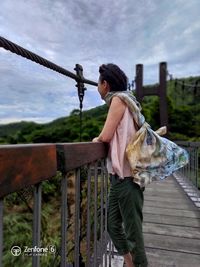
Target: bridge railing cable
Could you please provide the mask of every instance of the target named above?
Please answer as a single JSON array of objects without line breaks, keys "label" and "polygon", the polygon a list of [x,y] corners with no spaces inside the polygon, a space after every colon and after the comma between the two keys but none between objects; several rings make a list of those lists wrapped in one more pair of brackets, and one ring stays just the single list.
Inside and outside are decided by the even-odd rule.
[{"label": "bridge railing cable", "polygon": [[11,52],[21,56],[27,59],[39,64],[43,66],[59,73],[66,76],[71,78],[77,81],[81,81],[81,82],[95,86],[97,86],[97,83],[93,81],[83,78],[85,77],[81,78],[80,76],[73,73],[68,70],[65,69],[38,55],[16,44],[0,36],[0,47],[10,51]]},{"label": "bridge railing cable", "polygon": [[200,142],[195,142],[177,141],[176,143],[184,148],[188,151],[189,155],[189,163],[181,169],[174,173],[174,177],[175,177],[177,181],[183,189],[188,197],[190,198],[197,208],[198,207],[200,210]]},{"label": "bridge railing cable", "polygon": [[25,58],[41,65],[47,68],[57,72],[74,80],[77,82],[76,86],[78,90],[79,103],[80,113],[80,141],[82,141],[82,116],[83,102],[85,91],[86,89],[84,84],[92,85],[93,86],[98,86],[97,82],[95,82],[85,78],[83,75],[83,69],[81,65],[77,63],[74,69],[76,72],[76,74],[67,70],[60,66],[24,48],[0,36],[0,47],[1,47]]}]

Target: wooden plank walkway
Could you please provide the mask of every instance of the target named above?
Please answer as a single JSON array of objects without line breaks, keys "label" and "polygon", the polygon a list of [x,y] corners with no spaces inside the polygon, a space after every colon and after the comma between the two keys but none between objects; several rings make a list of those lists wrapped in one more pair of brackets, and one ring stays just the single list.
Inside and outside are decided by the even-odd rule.
[{"label": "wooden plank walkway", "polygon": [[144,213],[144,221],[143,228],[146,250],[149,262],[149,266],[154,267],[160,266],[195,267],[200,267],[200,211],[186,194],[175,178],[172,176],[163,181],[155,182],[147,187],[145,192]]},{"label": "wooden plank walkway", "polygon": [[[143,228],[146,250],[149,263],[149,267],[200,267],[200,210],[192,201],[174,177],[172,176],[163,181],[154,182],[147,187],[144,194],[145,201],[144,202],[144,221]],[[111,267],[122,267],[123,265],[122,257],[114,256]]]}]

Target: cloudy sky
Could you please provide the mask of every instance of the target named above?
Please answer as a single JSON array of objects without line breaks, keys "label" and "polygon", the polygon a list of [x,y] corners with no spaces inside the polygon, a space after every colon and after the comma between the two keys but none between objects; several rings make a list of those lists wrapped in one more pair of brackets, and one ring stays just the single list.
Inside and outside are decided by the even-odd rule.
[{"label": "cloudy sky", "polygon": [[[166,60],[168,64],[168,71],[175,77],[184,77],[200,75],[200,0],[103,0],[99,1],[90,0],[0,0],[0,36],[5,38],[69,70],[73,72],[76,63],[83,65],[85,78],[97,81],[98,77],[98,68],[100,64],[112,62],[118,64],[126,73],[131,81],[135,76],[135,64],[140,63],[144,64],[144,76],[145,84],[150,84],[158,81],[158,63]],[[39,122],[48,122],[54,119],[68,115],[72,110],[79,107],[77,92],[74,81],[68,78],[12,53],[0,47],[0,124],[25,120]],[[88,85],[84,100],[84,110],[97,106],[102,104],[96,88]]]}]

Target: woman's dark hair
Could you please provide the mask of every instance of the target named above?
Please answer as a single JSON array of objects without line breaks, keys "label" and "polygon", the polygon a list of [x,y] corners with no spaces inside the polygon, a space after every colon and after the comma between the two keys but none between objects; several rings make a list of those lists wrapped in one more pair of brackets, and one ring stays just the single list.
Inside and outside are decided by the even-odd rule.
[{"label": "woman's dark hair", "polygon": [[99,67],[99,71],[100,75],[99,80],[100,78],[100,82],[107,81],[110,87],[110,91],[126,91],[127,89],[127,81],[128,81],[127,77],[123,71],[116,65],[111,63],[107,64],[104,64]]}]

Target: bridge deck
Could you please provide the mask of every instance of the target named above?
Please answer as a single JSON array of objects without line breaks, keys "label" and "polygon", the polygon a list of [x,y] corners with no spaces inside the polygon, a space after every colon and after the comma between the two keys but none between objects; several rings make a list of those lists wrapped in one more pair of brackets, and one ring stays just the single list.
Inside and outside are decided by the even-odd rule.
[{"label": "bridge deck", "polygon": [[[150,267],[163,267],[167,266],[180,267],[200,267],[200,211],[187,195],[174,177],[170,177],[163,181],[151,183],[145,190],[144,215],[144,221],[143,228],[146,250]],[[122,258],[115,256],[113,260],[113,266],[117,266],[122,267]]]},{"label": "bridge deck", "polygon": [[144,217],[144,226],[143,230],[144,234],[146,249],[149,261],[149,265],[153,267],[160,266],[179,266],[181,267],[185,266],[200,267],[200,211],[189,198],[173,176],[164,181],[152,183],[152,184],[148,186],[145,192]]}]

